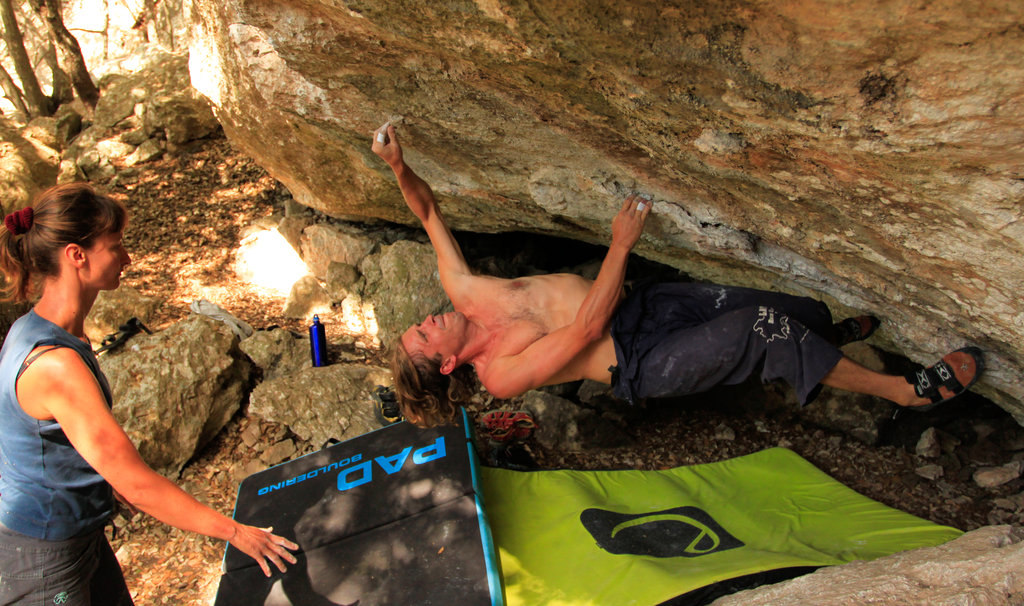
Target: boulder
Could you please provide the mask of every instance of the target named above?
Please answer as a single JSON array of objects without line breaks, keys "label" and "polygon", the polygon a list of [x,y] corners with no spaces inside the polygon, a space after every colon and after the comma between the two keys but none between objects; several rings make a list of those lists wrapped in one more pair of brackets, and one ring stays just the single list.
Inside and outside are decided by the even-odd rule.
[{"label": "boulder", "polygon": [[338,262],[331,262],[328,267],[325,287],[332,300],[340,301],[351,295],[359,292],[358,287],[359,281],[361,277],[357,268],[346,263]]},{"label": "boulder", "polygon": [[261,382],[251,393],[248,411],[270,421],[285,424],[298,436],[318,448],[331,439],[346,440],[380,427],[372,405],[372,392],[377,385],[390,385],[390,372],[385,369],[354,363],[308,368]]},{"label": "boulder", "polygon": [[148,327],[150,321],[161,302],[157,299],[143,295],[138,290],[122,284],[114,291],[100,291],[85,321],[84,325],[86,336],[94,343],[100,343],[104,337],[117,331],[120,326],[132,318],[137,318]]},{"label": "boulder", "polygon": [[440,284],[435,253],[429,244],[406,241],[400,241],[393,244],[381,247],[380,251],[364,259],[359,268],[366,281],[361,298],[372,306],[378,329],[377,336],[386,348],[411,325],[421,322],[427,315],[439,313],[450,307],[450,303]]},{"label": "boulder", "polygon": [[33,119],[21,129],[21,136],[24,138],[33,142],[37,145],[46,148],[59,151],[62,147],[62,143],[59,139],[57,118],[49,116],[41,116]]},{"label": "boulder", "polygon": [[152,468],[171,478],[176,478],[186,463],[221,430],[243,403],[250,388],[252,364],[239,350],[237,338],[226,325],[204,316],[195,314],[159,333],[134,337],[116,352],[99,356],[100,364],[110,383],[114,398],[114,415],[135,444],[143,458]]},{"label": "boulder", "polygon": [[77,135],[68,146],[64,159],[75,161],[89,179],[98,180],[112,177],[120,164],[130,166],[153,159],[163,153],[163,146],[180,146],[192,140],[206,137],[218,130],[219,125],[207,100],[196,93],[190,86],[186,55],[170,53],[149,47],[148,55],[141,68],[134,72],[110,74],[101,80],[102,93],[95,109],[91,126]]},{"label": "boulder", "polygon": [[207,136],[220,128],[207,101],[190,87],[187,55],[167,52],[149,47],[146,51],[146,60],[142,68],[134,72],[113,74],[102,79],[103,91],[94,113],[93,125],[107,131],[134,117],[150,138],[156,136],[176,145]]},{"label": "boulder", "polygon": [[1020,461],[1014,461],[998,467],[987,467],[976,470],[973,475],[973,479],[977,485],[983,488],[994,488],[1020,478],[1024,462]]},{"label": "boulder", "polygon": [[[97,144],[106,136],[106,131],[99,127],[88,127],[81,131],[69,144],[63,155],[61,171],[65,172],[63,164],[72,163],[86,178],[99,179],[111,176],[114,172],[113,167],[109,165],[109,160],[105,160],[96,149]],[[100,164],[106,162],[100,175]]]},{"label": "boulder", "polygon": [[166,91],[148,98],[143,106],[142,120],[146,135],[165,139],[168,144],[179,146],[193,140],[207,137],[219,130],[219,125],[207,101],[197,95],[187,84],[187,80],[182,79],[180,89]]},{"label": "boulder", "polygon": [[369,336],[370,345],[381,346],[381,341],[377,336],[380,330],[377,322],[375,306],[372,302],[365,300],[358,294],[353,293],[345,297],[335,309],[336,311],[332,319],[341,323],[343,330],[350,333]]},{"label": "boulder", "polygon": [[330,312],[330,296],[315,276],[306,276],[302,277],[293,284],[284,306],[283,315],[288,318],[299,319],[310,319],[315,314],[325,314]]},{"label": "boulder", "polygon": [[370,133],[387,119],[397,126],[407,160],[433,188],[453,229],[483,232],[531,231],[605,244],[622,197],[635,189],[652,195],[656,208],[635,253],[679,268],[696,278],[824,297],[838,312],[873,312],[886,320],[874,343],[925,365],[965,343],[984,346],[990,364],[976,389],[1024,421],[1024,330],[1018,288],[1024,279],[1024,214],[1019,166],[1024,162],[1024,87],[1019,58],[1024,52],[1024,4],[1007,0],[979,4],[949,2],[913,12],[897,1],[831,3],[825,20],[817,5],[771,0],[677,6],[654,0],[630,0],[597,8],[585,0],[531,4],[485,2],[425,6],[408,0],[370,0],[354,5],[321,0],[241,1],[193,0],[190,69],[193,86],[211,101],[228,137],[288,187],[297,201],[337,218],[373,218],[413,224],[389,168],[370,151]]},{"label": "boulder", "polygon": [[321,280],[326,280],[329,266],[333,261],[357,266],[377,244],[374,240],[352,229],[350,234],[337,225],[325,224],[313,224],[303,230],[300,242],[301,255],[312,273]]},{"label": "boulder", "polygon": [[134,166],[141,163],[144,163],[159,157],[164,153],[159,142],[153,139],[145,139],[124,161],[126,166]]},{"label": "boulder", "polygon": [[629,439],[617,425],[605,419],[595,411],[581,407],[566,399],[543,391],[535,390],[526,393],[522,399],[521,408],[531,414],[538,426],[533,435],[538,444],[546,448],[570,452],[579,452],[589,449],[610,447],[625,444]]},{"label": "boulder", "polygon": [[966,604],[992,606],[1011,606],[1024,602],[1024,577],[1021,573],[1021,564],[1024,560],[1024,530],[1008,526],[992,526],[977,529],[943,545],[902,552],[868,562],[861,561],[821,569],[813,573],[785,582],[740,592],[715,600],[712,606],[803,606],[809,604],[827,604],[831,606],[859,606],[865,604],[892,606],[961,606]]},{"label": "boulder", "polygon": [[615,407],[624,405],[631,406],[615,397],[613,389],[611,385],[593,381],[588,379],[583,381],[579,386],[576,392],[576,396],[580,402],[588,405],[592,407],[603,408]]},{"label": "boulder", "polygon": [[111,162],[124,162],[135,150],[136,146],[126,142],[118,135],[108,137],[104,138],[97,142],[95,146],[96,151],[102,159]]},{"label": "boulder", "polygon": [[302,241],[302,235],[305,229],[313,224],[313,219],[307,216],[298,215],[296,216],[286,215],[280,222],[276,229],[297,252],[301,253]]},{"label": "boulder", "polygon": [[58,109],[54,117],[56,121],[56,137],[60,145],[60,149],[65,149],[70,142],[75,137],[80,133],[83,127],[83,119],[82,114],[74,104],[63,104]]},{"label": "boulder", "polygon": [[101,95],[94,110],[92,125],[103,131],[109,131],[124,120],[135,116],[137,106],[144,101],[151,94],[149,90],[138,85],[142,83],[142,76],[133,76],[129,74],[112,74],[102,79],[101,84],[102,88]]},{"label": "boulder", "polygon": [[941,444],[938,435],[938,430],[933,427],[928,427],[921,435],[915,446],[915,453],[919,456],[931,459],[937,458],[942,453]]},{"label": "boulder", "polygon": [[263,380],[269,380],[293,373],[312,366],[309,339],[297,335],[284,329],[277,328],[272,330],[256,331],[249,337],[241,341],[240,348],[263,372]]}]

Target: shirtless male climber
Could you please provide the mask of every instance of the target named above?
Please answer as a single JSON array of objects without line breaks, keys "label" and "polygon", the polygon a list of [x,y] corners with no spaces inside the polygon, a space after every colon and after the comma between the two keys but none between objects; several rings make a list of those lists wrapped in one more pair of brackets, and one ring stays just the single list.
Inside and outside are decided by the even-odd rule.
[{"label": "shirtless male climber", "polygon": [[422,223],[436,252],[441,283],[455,310],[410,327],[394,345],[392,361],[396,395],[404,418],[425,427],[454,421],[460,404],[468,399],[475,386],[471,371],[495,398],[511,398],[538,387],[583,379],[612,384],[616,396],[632,401],[697,393],[718,385],[740,383],[758,371],[764,381],[781,378],[793,386],[801,403],[807,404],[823,385],[885,398],[905,407],[918,407],[947,400],[971,387],[983,369],[980,349],[969,347],[950,353],[933,366],[905,376],[877,373],[846,358],[837,346],[867,337],[875,325],[855,321],[853,334],[838,335],[826,304],[807,298],[750,289],[703,284],[656,284],[639,287],[625,295],[623,284],[628,256],[640,237],[653,203],[634,194],[626,198],[612,223],[612,240],[595,281],[567,273],[505,279],[472,273],[440,210],[430,187],[405,163],[394,126],[388,124],[375,131],[372,150],[392,168],[407,205]]}]

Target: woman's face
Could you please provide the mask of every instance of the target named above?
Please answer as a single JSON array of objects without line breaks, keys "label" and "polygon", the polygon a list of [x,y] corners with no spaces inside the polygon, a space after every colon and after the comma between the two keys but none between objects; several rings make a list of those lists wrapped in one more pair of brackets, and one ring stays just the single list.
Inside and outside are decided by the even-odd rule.
[{"label": "woman's face", "polygon": [[99,237],[86,252],[89,263],[89,274],[90,280],[95,280],[95,286],[100,290],[113,290],[119,286],[121,273],[124,267],[131,263],[131,259],[123,243],[123,229],[122,231],[109,233]]}]

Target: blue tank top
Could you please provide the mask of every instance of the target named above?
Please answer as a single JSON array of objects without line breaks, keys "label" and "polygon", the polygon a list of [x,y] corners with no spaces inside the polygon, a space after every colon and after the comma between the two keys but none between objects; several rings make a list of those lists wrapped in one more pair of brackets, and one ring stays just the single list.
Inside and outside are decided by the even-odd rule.
[{"label": "blue tank top", "polygon": [[37,420],[24,412],[17,400],[15,386],[27,357],[36,347],[51,345],[67,347],[77,351],[99,382],[108,406],[113,405],[110,388],[91,349],[86,343],[39,315],[33,310],[14,322],[0,350],[0,523],[12,530],[38,539],[63,540],[99,528],[108,520],[113,510],[112,488],[76,451],[57,422]]}]

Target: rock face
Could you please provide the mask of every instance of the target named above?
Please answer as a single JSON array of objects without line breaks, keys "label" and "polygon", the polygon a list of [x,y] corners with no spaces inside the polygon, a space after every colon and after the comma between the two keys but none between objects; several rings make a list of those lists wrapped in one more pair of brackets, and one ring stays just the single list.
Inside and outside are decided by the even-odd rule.
[{"label": "rock face", "polygon": [[[363,297],[373,302],[374,311],[378,326],[378,337],[382,343],[389,344],[411,325],[421,322],[427,314],[439,313],[450,307],[437,275],[433,251],[429,245],[405,241],[382,247],[380,253],[364,259],[360,267],[366,283],[362,291]],[[421,271],[425,265],[434,269],[429,272]]]},{"label": "rock face", "polygon": [[824,568],[814,573],[786,582],[734,594],[714,601],[713,606],[781,606],[815,604],[827,604],[835,606],[851,606],[864,604],[948,606],[971,604],[992,606],[1020,604],[1024,599],[1024,579],[1020,574],[1020,564],[1024,554],[1024,536],[1019,528],[1007,526],[982,527],[944,545],[899,553],[870,562],[856,562],[840,566]]},{"label": "rock face", "polygon": [[59,145],[55,137],[56,121],[52,118],[38,118],[28,125],[20,128],[0,115],[0,208],[5,214],[28,205],[37,193],[56,182],[60,163]]},{"label": "rock face", "polygon": [[267,331],[258,331],[240,343],[240,348],[259,368],[263,369],[263,376],[264,380],[274,379],[312,366],[309,350],[309,341],[283,329],[279,328]]},{"label": "rock face", "polygon": [[116,332],[120,326],[124,324],[134,317],[141,321],[144,325],[148,325],[154,313],[160,304],[159,300],[144,295],[126,284],[113,291],[101,291],[98,296],[85,322],[85,333],[93,343],[100,344],[106,336]]},{"label": "rock face", "polygon": [[100,364],[109,381],[114,397],[114,415],[133,441],[145,461],[156,470],[170,477],[176,477],[185,464],[219,432],[241,405],[250,387],[251,363],[239,350],[237,338],[225,324],[200,315],[194,315],[152,336],[142,335],[132,338],[116,353],[100,356]]},{"label": "rock face", "polygon": [[307,368],[260,383],[250,395],[249,412],[268,420],[285,424],[299,437],[319,447],[329,439],[346,440],[380,427],[380,423],[375,419],[371,403],[373,390],[376,384],[390,384],[390,373],[384,369],[357,364],[333,364],[328,366]]},{"label": "rock face", "polygon": [[534,435],[536,442],[546,448],[560,448],[565,450],[578,452],[588,448],[605,448],[620,445],[628,441],[621,429],[595,412],[579,406],[570,401],[552,394],[536,390],[527,393],[523,399],[522,408],[532,416],[538,425]]},{"label": "rock face", "polygon": [[116,164],[121,163],[130,166],[144,162],[163,154],[164,150],[173,150],[192,140],[208,136],[219,128],[208,102],[188,86],[187,57],[183,54],[174,54],[153,47],[138,51],[140,62],[135,72],[109,75],[101,83],[102,94],[95,110],[92,124],[71,141],[63,160],[75,167],[65,180],[100,179],[110,177],[116,173]]},{"label": "rock face", "polygon": [[408,1],[344,3],[309,0],[194,0],[190,67],[193,85],[211,100],[228,136],[287,186],[300,202],[337,217],[372,217],[411,222],[388,170],[369,150],[369,132],[389,118],[397,125],[410,163],[434,186],[455,228],[480,231],[529,230],[606,243],[619,198],[635,189],[653,194],[656,209],[637,252],[706,279],[819,295],[842,311],[865,310],[886,318],[878,341],[924,364],[968,342],[988,350],[989,371],[979,389],[1024,421],[1024,318],[1018,305],[1024,247],[1024,181],[1019,168],[1024,160],[1024,88],[1022,4],[1005,0],[981,5],[948,1],[922,8],[897,0],[811,4],[781,0],[683,5],[645,0],[599,5],[581,0],[519,4],[491,0],[426,6]]}]

